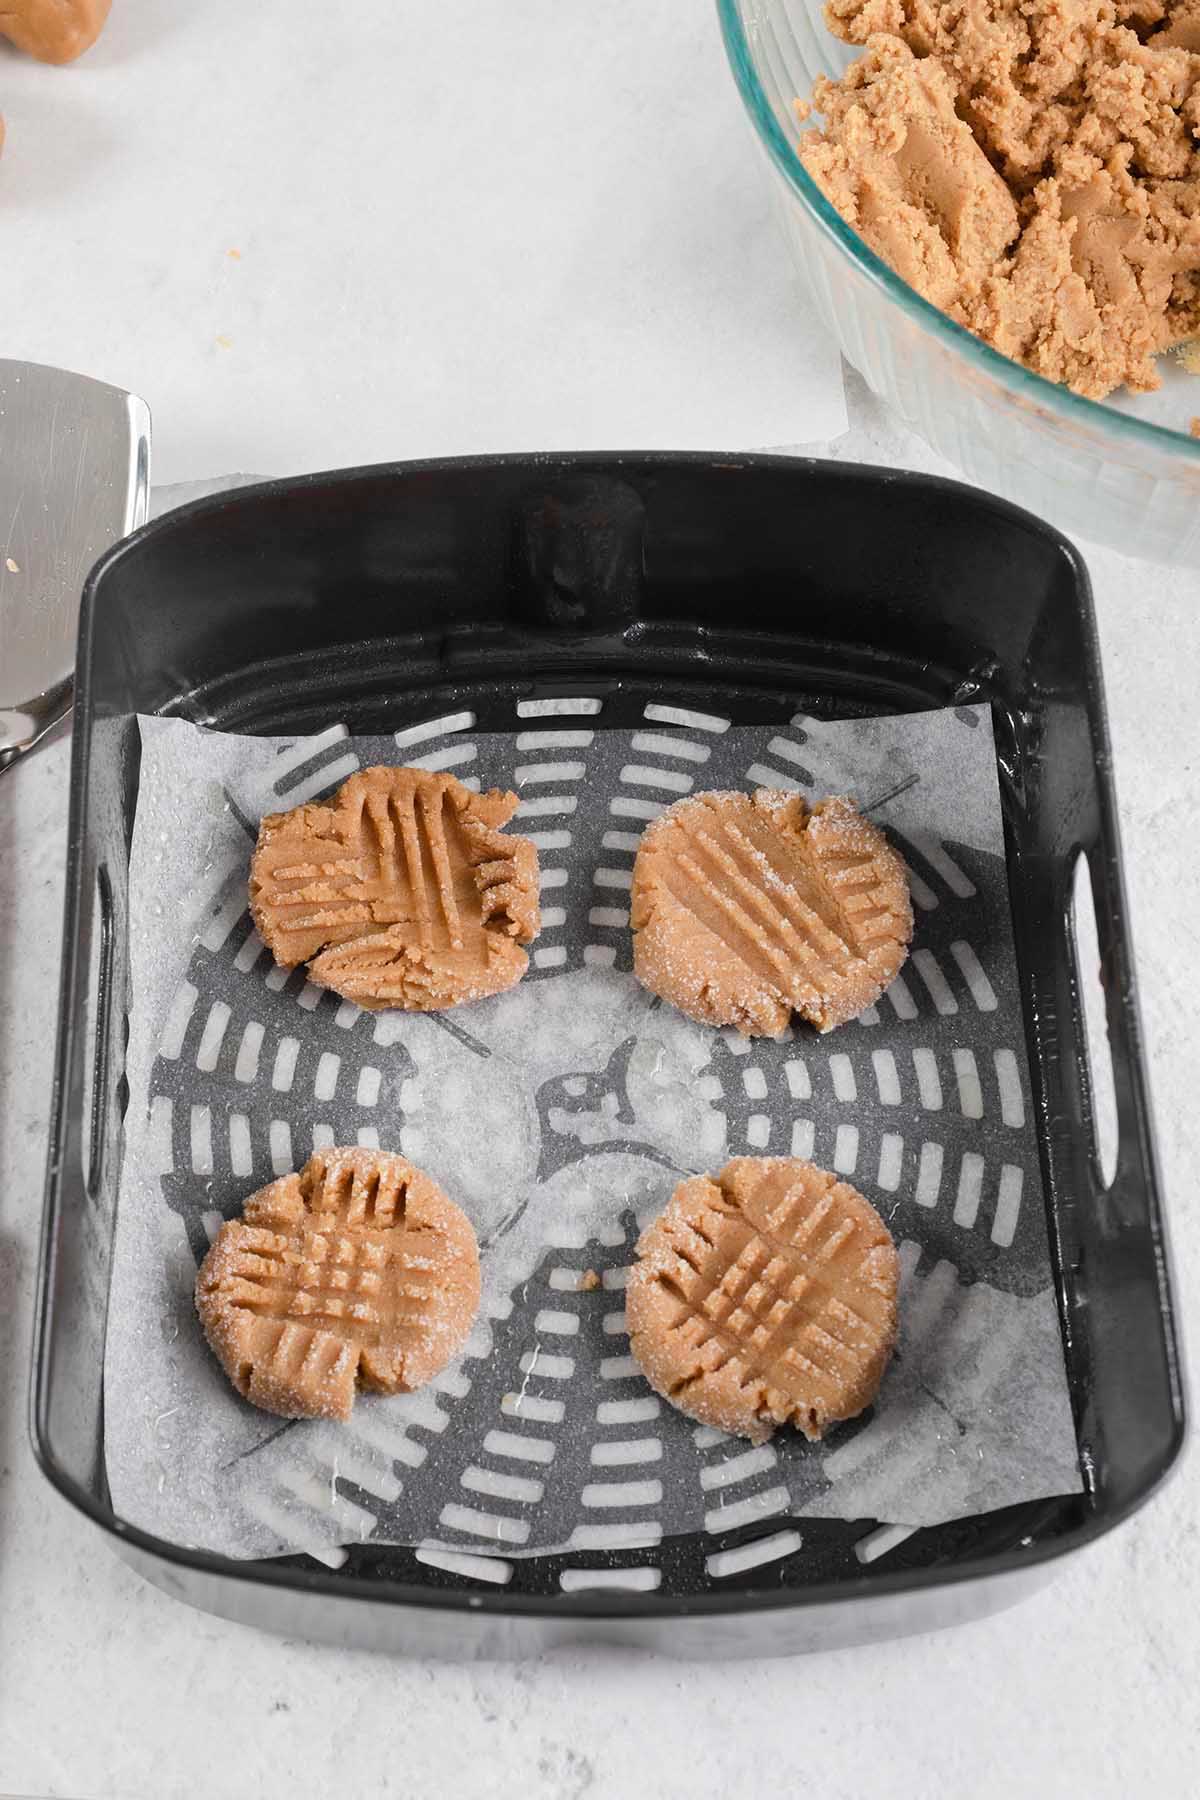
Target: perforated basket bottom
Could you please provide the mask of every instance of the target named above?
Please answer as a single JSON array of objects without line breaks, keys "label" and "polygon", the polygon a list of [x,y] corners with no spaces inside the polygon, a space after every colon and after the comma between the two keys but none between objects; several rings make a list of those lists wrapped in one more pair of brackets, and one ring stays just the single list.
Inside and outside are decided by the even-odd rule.
[{"label": "perforated basket bottom", "polygon": [[[235,868],[210,909],[164,1020],[151,1076],[149,1149],[196,1260],[219,1223],[256,1186],[334,1140],[398,1147],[429,1168],[474,1215],[485,1252],[487,1313],[462,1358],[424,1395],[359,1405],[349,1428],[252,1421],[212,1478],[239,1553],[297,1552],[338,1570],[539,1592],[599,1585],[672,1592],[861,1575],[866,1564],[941,1561],[989,1541],[1014,1542],[1077,1484],[1014,967],[989,717],[983,709],[836,725],[801,716],[750,728],[693,708],[648,702],[639,728],[608,728],[600,698],[524,701],[482,733],[471,710],[431,717],[384,740],[350,739],[338,728],[289,746],[246,739],[262,768],[229,787]],[[691,1425],[652,1396],[629,1356],[620,1296],[639,1221],[656,1211],[682,1173],[746,1153],[805,1155],[854,1179],[889,1218],[905,1263],[907,1336],[878,1408],[813,1449],[789,1432],[758,1448]],[[664,804],[690,790],[763,785],[854,793],[893,834],[908,860],[918,921],[913,959],[878,1007],[827,1040],[802,1032],[768,1044],[699,1030],[650,1000],[629,977],[628,887],[638,833]],[[543,928],[526,982],[512,995],[431,1020],[369,1015],[272,966],[245,913],[245,839],[232,820],[327,794],[358,767],[389,759],[451,769],[474,784],[516,786],[523,797],[517,826],[537,839],[543,874]],[[1055,1364],[1053,1410],[1070,1443],[1026,1446],[1002,1496],[1027,1503],[974,1517],[998,1466],[989,1428],[1046,1346]],[[961,1518],[933,1525],[878,1524],[878,1501],[901,1491],[910,1521],[945,1503],[948,1457]],[[958,839],[928,828],[944,816],[949,784],[986,810]],[[109,1474],[119,1511],[128,1482],[109,1431]],[[1016,1364],[984,1353],[1007,1339],[1026,1341]],[[185,1474],[166,1445],[157,1458],[170,1484]],[[109,1329],[109,1419],[120,1364]],[[586,1269],[602,1276],[599,1289],[579,1289]]]}]

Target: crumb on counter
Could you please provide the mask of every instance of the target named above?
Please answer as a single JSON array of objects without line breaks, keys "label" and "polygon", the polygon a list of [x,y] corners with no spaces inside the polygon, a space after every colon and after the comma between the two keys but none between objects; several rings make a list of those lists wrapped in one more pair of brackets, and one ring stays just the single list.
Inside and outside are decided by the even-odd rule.
[{"label": "crumb on counter", "polygon": [[579,1291],[587,1292],[594,1291],[601,1286],[601,1276],[593,1269],[587,1269],[581,1272],[578,1285]]}]

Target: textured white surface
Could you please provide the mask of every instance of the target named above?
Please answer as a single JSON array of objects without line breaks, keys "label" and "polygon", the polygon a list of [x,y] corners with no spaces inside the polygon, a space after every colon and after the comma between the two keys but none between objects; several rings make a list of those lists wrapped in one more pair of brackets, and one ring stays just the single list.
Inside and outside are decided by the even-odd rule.
[{"label": "textured white surface", "polygon": [[[1183,1798],[1193,1793],[1200,1742],[1200,1559],[1197,1555],[1198,1460],[1193,1450],[1170,1486],[1144,1512],[1076,1561],[1046,1591],[1007,1614],[945,1634],[791,1662],[687,1666],[617,1654],[565,1653],[535,1664],[448,1666],[287,1643],[186,1610],[136,1578],[44,1484],[28,1450],[24,1399],[51,1059],[68,745],[60,741],[0,781],[0,1394],[0,1791],[104,1800],[208,1800],[348,1792],[363,1800],[396,1792],[541,1800],[753,1796],[773,1768],[784,1790],[800,1779],[830,1799],[1009,1800],[1009,1795]],[[1180,1308],[1185,1316],[1200,1302],[1200,1123],[1194,1101],[1197,842],[1195,673],[1200,664],[1200,580],[1089,551],[1103,642],[1130,895]],[[854,392],[856,428],[837,453],[910,464],[922,456]]]},{"label": "textured white surface", "polygon": [[245,466],[281,473],[405,457],[526,449],[736,447],[834,435],[845,423],[836,351],[824,333],[796,328],[806,305],[768,216],[768,199],[710,10],[691,1],[475,0],[467,7],[370,0],[319,12],[290,0],[205,0],[203,5],[119,0],[100,43],[78,64],[57,73],[0,52],[0,102],[9,126],[3,166],[5,355],[73,367],[143,394],[154,412],[157,481]]}]

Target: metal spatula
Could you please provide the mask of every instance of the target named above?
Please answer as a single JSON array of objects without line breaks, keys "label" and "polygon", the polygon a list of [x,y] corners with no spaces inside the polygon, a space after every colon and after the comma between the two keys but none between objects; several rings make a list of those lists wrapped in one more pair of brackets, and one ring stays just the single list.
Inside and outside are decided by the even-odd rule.
[{"label": "metal spatula", "polygon": [[26,752],[70,709],[79,603],[85,575],[100,554],[146,519],[149,495],[150,413],[143,399],[90,378],[37,364],[0,360],[0,771]]}]

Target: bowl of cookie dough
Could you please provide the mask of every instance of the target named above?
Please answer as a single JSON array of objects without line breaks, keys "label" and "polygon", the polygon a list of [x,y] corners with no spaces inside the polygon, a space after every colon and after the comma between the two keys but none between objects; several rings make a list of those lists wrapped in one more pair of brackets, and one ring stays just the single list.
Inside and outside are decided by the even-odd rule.
[{"label": "bowl of cookie dough", "polygon": [[941,8],[916,0],[717,0],[731,68],[768,163],[777,212],[817,311],[868,385],[940,454],[985,488],[1025,505],[1066,530],[1144,558],[1200,567],[1200,398],[1200,282],[1200,152],[1191,131],[1200,112],[1200,15],[1187,0],[1072,0]]}]

